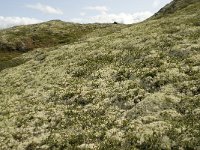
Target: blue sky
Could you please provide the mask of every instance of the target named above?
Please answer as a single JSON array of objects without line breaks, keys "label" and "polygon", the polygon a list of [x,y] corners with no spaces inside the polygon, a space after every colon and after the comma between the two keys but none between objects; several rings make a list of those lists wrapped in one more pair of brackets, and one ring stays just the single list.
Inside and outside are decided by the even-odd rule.
[{"label": "blue sky", "polygon": [[24,0],[1,0],[0,11],[0,27],[5,27],[22,24],[29,24],[41,22],[50,20],[59,19],[65,21],[72,22],[89,23],[100,22],[100,23],[117,21],[117,22],[129,24],[129,23],[133,23],[141,21],[147,18],[156,12],[165,5],[172,0],[47,0],[28,0],[30,1]]}]

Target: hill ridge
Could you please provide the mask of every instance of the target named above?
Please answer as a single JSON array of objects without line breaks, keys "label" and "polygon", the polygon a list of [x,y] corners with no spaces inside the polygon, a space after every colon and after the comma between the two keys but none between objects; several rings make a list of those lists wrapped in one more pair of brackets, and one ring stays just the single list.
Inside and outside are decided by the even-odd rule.
[{"label": "hill ridge", "polygon": [[199,2],[199,0],[174,0],[162,8],[156,13],[155,14],[153,17],[153,18],[157,18],[166,17],[164,16],[172,14],[174,13],[189,6],[189,5],[194,4]]}]

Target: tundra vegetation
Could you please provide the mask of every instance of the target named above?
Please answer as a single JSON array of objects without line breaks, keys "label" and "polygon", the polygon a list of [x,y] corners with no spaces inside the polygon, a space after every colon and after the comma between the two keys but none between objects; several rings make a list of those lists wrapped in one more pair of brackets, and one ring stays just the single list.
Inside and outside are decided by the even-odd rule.
[{"label": "tundra vegetation", "polygon": [[[93,30],[82,34],[83,29],[76,28],[76,24],[69,24],[75,27],[74,31],[70,33],[66,37],[62,34],[67,27],[55,32],[65,23],[58,21],[53,21],[54,27],[51,31],[56,33],[55,39],[49,38],[40,27],[48,25],[50,22],[34,26],[22,26],[0,31],[1,37],[7,40],[14,36],[18,37],[23,42],[24,30],[35,29],[38,42],[33,48],[37,48],[10,60],[10,62],[20,62],[12,66],[4,67],[0,72],[0,149],[22,149],[31,150],[40,149],[44,150],[53,149],[98,149],[102,150],[139,149],[200,149],[200,24],[200,0],[175,0],[149,19],[141,23],[130,25],[113,24],[103,25],[80,25],[87,30]],[[3,46],[13,46],[19,40],[15,38]],[[16,56],[21,49],[14,49],[10,51]],[[48,40],[55,40],[55,44],[47,46],[42,42],[53,43]],[[73,42],[68,41],[72,36]],[[1,44],[5,40],[1,39]],[[72,26],[69,31],[73,30]]]}]

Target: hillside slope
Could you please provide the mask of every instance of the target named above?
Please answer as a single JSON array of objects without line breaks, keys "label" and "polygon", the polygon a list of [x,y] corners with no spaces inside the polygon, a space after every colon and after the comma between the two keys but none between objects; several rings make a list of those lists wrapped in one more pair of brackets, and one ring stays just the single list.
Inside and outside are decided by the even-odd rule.
[{"label": "hillside slope", "polygon": [[43,23],[25,26],[19,26],[6,29],[2,30],[0,30],[0,50],[13,51],[21,51],[23,52],[31,50],[35,48],[49,47],[56,46],[62,44],[67,44],[71,43],[76,42],[79,40],[83,40],[86,35],[99,29],[103,31],[101,34],[106,34],[105,29],[106,28],[112,27],[113,29],[118,30],[124,26],[125,25],[115,24],[78,24],[65,22],[58,20],[54,20],[46,22]]},{"label": "hillside slope", "polygon": [[123,28],[127,27],[127,25],[117,24],[81,24],[69,23],[58,20],[53,20],[51,21],[33,25],[13,27],[8,29],[0,30],[0,71],[6,68],[13,67],[21,64],[21,61],[17,59],[11,60],[14,58],[21,55],[23,53],[32,50],[36,48],[44,48],[68,44],[76,42],[83,41],[88,37],[98,37],[107,35],[114,32],[119,31]]},{"label": "hillside slope", "polygon": [[172,14],[156,19],[152,19],[123,29],[119,32],[103,36],[88,38],[80,42],[46,49],[42,48],[24,54],[19,58],[24,61],[21,65],[3,70],[0,73],[0,149],[72,149],[128,149],[199,149],[200,145],[200,59],[200,27],[198,18],[200,14],[200,2],[188,4],[188,5]]}]

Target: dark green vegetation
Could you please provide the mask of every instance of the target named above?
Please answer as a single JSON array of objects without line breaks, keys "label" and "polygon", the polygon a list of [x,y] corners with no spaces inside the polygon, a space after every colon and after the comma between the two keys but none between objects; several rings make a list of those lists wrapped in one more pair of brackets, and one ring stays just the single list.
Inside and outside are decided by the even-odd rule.
[{"label": "dark green vegetation", "polygon": [[189,3],[180,0],[174,3],[187,3],[187,6],[181,7],[172,13],[163,16],[159,18],[153,18],[141,23],[129,26],[115,32],[109,28],[107,33],[100,36],[101,28],[98,32],[94,32],[81,41],[62,46],[47,48],[41,48],[26,53],[19,57],[22,60],[26,60],[24,63],[16,67],[4,69],[0,73],[0,149],[40,149],[44,150],[53,149],[112,149],[154,149],[194,149],[198,150],[200,147],[200,99],[200,27],[199,23],[200,9],[200,1]]},{"label": "dark green vegetation", "polygon": [[[4,69],[17,66],[24,62],[25,61],[23,61],[19,58],[16,57],[22,54],[22,52],[14,51],[12,51],[0,50],[0,71]],[[16,58],[14,59],[12,58]]]}]

